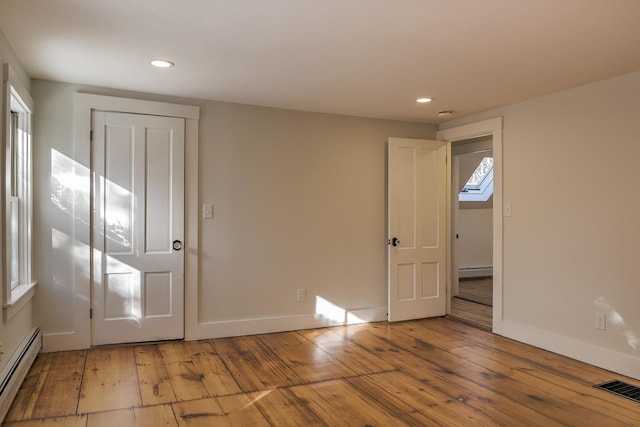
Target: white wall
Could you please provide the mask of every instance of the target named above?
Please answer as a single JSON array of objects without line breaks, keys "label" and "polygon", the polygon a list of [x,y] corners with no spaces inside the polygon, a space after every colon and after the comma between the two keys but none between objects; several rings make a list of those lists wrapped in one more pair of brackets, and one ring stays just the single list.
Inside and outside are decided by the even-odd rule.
[{"label": "white wall", "polygon": [[[0,341],[2,348],[2,354],[0,354],[0,370],[2,369],[15,351],[20,343],[33,328],[32,311],[32,302],[28,302],[14,316],[7,320],[3,316],[0,322]],[[23,68],[3,34],[0,31],[0,65],[3,67],[5,63],[9,63],[19,79],[21,84],[28,90],[30,89],[30,77],[25,73]],[[5,113],[3,109],[3,103],[0,102],[0,122]],[[0,250],[3,257],[5,253],[4,250]],[[37,274],[34,278],[38,279]]]},{"label": "white wall", "polygon": [[[84,149],[74,142],[73,96],[78,91],[98,94],[196,105],[200,107],[199,184],[200,202],[214,204],[214,220],[199,220],[199,307],[187,307],[187,311],[198,310],[196,338],[299,328],[318,324],[314,297],[318,295],[340,307],[378,318],[386,313],[386,141],[388,137],[435,138],[435,125],[366,119],[188,99],[180,99],[38,80],[33,80],[33,93],[38,111],[36,122],[36,183],[37,253],[41,286],[36,302],[37,317],[52,348],[65,345],[64,337],[72,335],[89,323],[75,321],[75,296],[88,281],[76,272],[88,270],[89,261],[77,256],[89,242],[75,236],[75,230],[87,224],[77,224],[73,210],[88,209],[88,201],[74,204],[68,211],[52,198],[51,172],[58,157],[69,163],[82,160],[73,167],[86,168]],[[307,288],[307,301],[298,303],[295,298],[295,288]]]},{"label": "white wall", "polygon": [[458,214],[457,233],[459,237],[457,241],[458,259],[458,269],[485,267],[491,267],[493,264],[492,254],[493,225],[492,222],[493,209],[459,209]]},{"label": "white wall", "polygon": [[[503,330],[506,335],[640,378],[640,279],[636,265],[640,250],[640,201],[634,190],[640,156],[640,72],[626,75],[494,110],[442,125],[444,129],[499,116],[504,118],[503,143],[504,202],[512,202],[513,216],[504,218]],[[599,310],[607,313],[608,325],[606,332],[594,329],[595,315]]]},{"label": "white wall", "polygon": [[[202,320],[211,323],[241,319],[315,314],[315,295],[348,310],[380,308],[386,313],[386,256],[385,143],[389,136],[434,138],[432,126],[239,106],[225,105],[210,114],[214,120],[202,125],[203,132],[211,135],[213,143],[201,143],[201,196],[203,201],[213,202],[216,214],[214,220],[204,221],[201,234]],[[295,288],[307,288],[307,301],[298,304],[295,299]]]}]

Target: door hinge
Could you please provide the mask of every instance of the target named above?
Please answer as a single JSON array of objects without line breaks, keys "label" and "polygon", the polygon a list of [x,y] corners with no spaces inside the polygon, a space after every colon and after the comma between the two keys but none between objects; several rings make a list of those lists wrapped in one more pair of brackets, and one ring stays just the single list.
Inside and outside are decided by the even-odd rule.
[{"label": "door hinge", "polygon": [[90,130],[90,142],[94,141],[93,140],[93,132],[94,131]]},{"label": "door hinge", "polygon": [[90,311],[89,316],[91,320],[93,316],[93,310],[91,309],[90,308],[89,313]]}]

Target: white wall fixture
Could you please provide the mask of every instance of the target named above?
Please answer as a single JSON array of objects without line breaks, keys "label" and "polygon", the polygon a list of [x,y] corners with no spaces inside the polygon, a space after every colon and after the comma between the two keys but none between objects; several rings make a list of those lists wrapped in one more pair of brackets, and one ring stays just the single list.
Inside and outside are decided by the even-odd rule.
[{"label": "white wall fixture", "polygon": [[504,205],[504,216],[507,217],[511,217],[512,215],[512,207],[511,202],[505,202]]},{"label": "white wall fixture", "polygon": [[202,209],[202,215],[203,219],[212,219],[213,217],[213,205],[211,204],[203,204]]},{"label": "white wall fixture", "polygon": [[173,62],[166,59],[154,59],[150,61],[150,64],[158,68],[170,68],[174,66],[175,65]]}]

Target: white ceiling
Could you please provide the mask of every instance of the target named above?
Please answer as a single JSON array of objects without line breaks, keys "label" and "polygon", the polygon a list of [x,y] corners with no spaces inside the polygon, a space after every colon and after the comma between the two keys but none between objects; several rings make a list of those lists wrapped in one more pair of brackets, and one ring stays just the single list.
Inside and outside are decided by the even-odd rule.
[{"label": "white ceiling", "polygon": [[[0,27],[31,77],[168,95],[370,117],[437,122],[439,110],[454,110],[454,118],[618,75],[640,70],[640,0],[0,0]],[[148,64],[153,57],[171,58],[177,65],[171,69],[155,69]],[[416,97],[429,96],[435,100],[427,105],[415,104]]]}]

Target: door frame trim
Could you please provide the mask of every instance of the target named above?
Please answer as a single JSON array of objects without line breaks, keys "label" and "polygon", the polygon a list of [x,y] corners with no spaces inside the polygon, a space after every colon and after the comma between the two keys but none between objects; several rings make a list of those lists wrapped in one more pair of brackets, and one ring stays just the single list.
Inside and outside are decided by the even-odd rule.
[{"label": "door frame trim", "polygon": [[[437,139],[447,141],[448,149],[448,159],[452,159],[451,154],[451,147],[453,142],[479,137],[491,135],[493,140],[494,170],[493,217],[493,323],[492,332],[502,335],[503,323],[503,308],[502,304],[503,298],[503,171],[502,140],[503,118],[497,117],[491,119],[443,130],[437,132]],[[447,163],[448,197],[451,198],[451,160]],[[450,278],[447,282],[447,293],[451,296],[451,281]],[[451,248],[451,231],[449,227],[447,238]],[[451,276],[451,266],[448,265],[448,276]],[[452,200],[448,200],[448,209],[450,210]]]},{"label": "door frame trim", "polygon": [[75,331],[62,333],[68,346],[75,348],[89,348],[91,344],[91,324],[87,320],[91,305],[91,214],[89,206],[85,206],[84,197],[91,194],[91,145],[90,138],[92,110],[96,110],[184,118],[185,122],[185,225],[184,295],[185,307],[184,316],[185,340],[197,338],[198,314],[198,186],[198,123],[201,109],[196,106],[78,93],[74,97],[75,105],[75,145],[74,161],[79,165],[75,175],[78,180],[78,188],[82,189],[74,201],[75,209],[74,239],[79,242],[73,256],[75,266],[74,281],[75,296],[74,309]]}]

